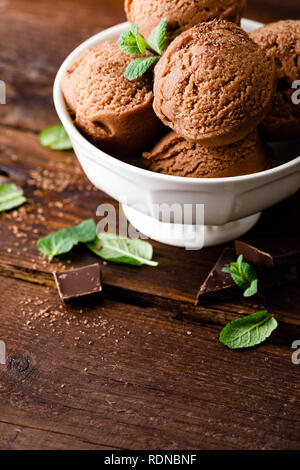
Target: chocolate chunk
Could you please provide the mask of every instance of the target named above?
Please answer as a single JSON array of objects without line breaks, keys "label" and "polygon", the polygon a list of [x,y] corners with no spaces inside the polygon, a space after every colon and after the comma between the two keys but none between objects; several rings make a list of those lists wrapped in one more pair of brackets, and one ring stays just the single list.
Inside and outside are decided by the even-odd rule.
[{"label": "chocolate chunk", "polygon": [[225,267],[229,267],[230,263],[236,261],[236,254],[234,249],[230,248],[225,248],[213,267],[205,280],[201,286],[197,296],[196,305],[198,305],[201,298],[205,297],[206,298],[224,298],[224,296],[227,292],[229,290],[231,294],[235,292],[239,293],[240,289],[235,283],[230,275],[221,271]]},{"label": "chocolate chunk", "polygon": [[294,266],[300,263],[300,237],[275,237],[273,238],[268,238],[246,242],[237,240],[235,243],[236,254],[238,255],[242,254],[245,261],[256,265],[263,268],[282,266]]},{"label": "chocolate chunk", "polygon": [[101,293],[102,291],[102,277],[99,265],[98,263],[95,264],[76,269],[58,273],[56,272],[53,273],[60,297],[64,301],[69,301]]},{"label": "chocolate chunk", "polygon": [[[230,274],[222,272],[222,269],[229,266],[233,262],[237,262],[237,256],[235,250],[231,248],[225,248],[200,288],[195,304],[198,305],[207,301],[214,301],[219,302],[228,300],[235,296],[237,297],[243,298],[243,290],[235,284]],[[276,286],[284,285],[297,279],[296,269],[289,267],[278,267],[271,270],[260,271],[258,272],[259,284],[259,289],[267,289]],[[255,300],[262,295],[260,293],[255,296],[246,300]]]}]

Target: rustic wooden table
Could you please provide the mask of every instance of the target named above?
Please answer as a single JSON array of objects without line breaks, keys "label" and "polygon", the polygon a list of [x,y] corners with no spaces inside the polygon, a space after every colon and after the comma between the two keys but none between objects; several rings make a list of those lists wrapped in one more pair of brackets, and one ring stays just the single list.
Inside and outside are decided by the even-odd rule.
[{"label": "rustic wooden table", "polygon": [[[7,345],[7,364],[0,366],[0,448],[9,449],[300,449],[300,366],[291,364],[292,342],[300,338],[300,303],[299,282],[268,292],[270,308],[281,324],[273,336],[260,347],[242,352],[229,351],[218,342],[219,331],[227,321],[255,311],[258,307],[248,302],[225,302],[203,307],[193,307],[197,290],[222,248],[218,247],[196,252],[188,252],[154,243],[155,257],[160,263],[156,270],[111,264],[103,265],[105,285],[103,302],[82,307],[62,307],[50,272],[58,268],[82,265],[96,258],[81,249],[49,265],[37,252],[36,239],[52,231],[94,216],[99,202],[112,202],[108,196],[94,189],[85,178],[72,152],[55,152],[40,147],[37,137],[38,130],[58,120],[51,99],[53,80],[58,67],[68,53],[83,40],[102,29],[124,20],[120,0],[56,0],[50,1],[18,0],[0,0],[0,78],[7,83],[7,105],[0,105],[0,174],[22,185],[29,200],[23,208],[0,216],[0,339]],[[300,194],[266,212],[252,235],[299,233],[298,219]],[[299,8],[280,7],[280,2],[253,1],[249,5],[248,16],[260,21],[299,15]]]}]

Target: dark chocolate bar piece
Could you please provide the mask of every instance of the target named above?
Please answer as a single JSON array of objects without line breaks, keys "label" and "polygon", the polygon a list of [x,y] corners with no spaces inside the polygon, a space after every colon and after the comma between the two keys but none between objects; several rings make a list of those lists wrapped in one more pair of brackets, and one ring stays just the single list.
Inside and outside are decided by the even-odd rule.
[{"label": "dark chocolate bar piece", "polygon": [[271,238],[266,238],[248,242],[237,240],[235,243],[236,255],[243,255],[245,261],[256,265],[263,268],[282,266],[294,266],[300,263],[300,237],[275,237]]},{"label": "dark chocolate bar piece", "polygon": [[60,297],[64,301],[69,301],[101,293],[102,291],[102,276],[99,264],[97,263],[92,265],[86,266],[80,268],[58,273],[56,272],[53,273]]},{"label": "dark chocolate bar piece", "polygon": [[[208,301],[212,302],[213,301],[219,302],[228,300],[235,296],[243,298],[243,290],[235,284],[230,274],[222,272],[222,269],[229,266],[231,262],[237,262],[237,256],[235,250],[231,248],[225,248],[205,280],[201,286],[196,299],[196,305],[200,305],[200,303]],[[297,279],[296,268],[286,267],[279,267],[270,270],[258,271],[259,285],[259,289],[267,289],[276,286],[284,285]],[[251,299],[257,298],[257,295]]]},{"label": "dark chocolate bar piece", "polygon": [[236,254],[234,248],[225,248],[213,267],[205,280],[201,286],[197,296],[196,305],[199,305],[200,301],[203,297],[208,298],[212,297],[216,299],[219,296],[223,298],[225,293],[229,290],[231,294],[235,291],[237,292],[241,289],[235,284],[230,274],[225,273],[221,272],[224,267],[229,267],[230,263],[236,261]]}]

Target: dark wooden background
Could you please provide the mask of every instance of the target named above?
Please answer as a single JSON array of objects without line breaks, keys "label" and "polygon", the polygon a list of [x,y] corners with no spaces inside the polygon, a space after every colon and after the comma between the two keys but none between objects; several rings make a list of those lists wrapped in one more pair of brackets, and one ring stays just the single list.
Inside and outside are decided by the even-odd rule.
[{"label": "dark wooden background", "polygon": [[[260,347],[241,352],[229,351],[218,342],[219,331],[227,321],[255,311],[262,306],[240,300],[195,308],[193,304],[198,288],[222,248],[218,247],[196,252],[188,252],[154,243],[155,257],[160,264],[156,270],[109,264],[103,266],[105,284],[103,301],[81,307],[62,307],[50,271],[81,265],[96,258],[80,248],[49,265],[36,250],[36,240],[49,232],[94,216],[99,202],[112,202],[108,196],[94,189],[85,178],[72,152],[56,152],[39,147],[37,136],[38,130],[57,121],[51,95],[54,76],[65,56],[83,40],[102,29],[124,20],[121,0],[55,0],[51,1],[17,0],[0,0],[0,79],[7,83],[7,105],[0,105],[0,174],[3,181],[10,179],[22,185],[30,202],[22,208],[0,216],[0,339],[7,345],[7,364],[0,366],[0,449],[300,449],[300,366],[291,364],[292,342],[300,338],[299,281],[268,292],[268,306],[281,325],[270,339]],[[251,236],[299,233],[297,226],[300,199],[298,195],[266,212]],[[299,16],[299,1],[253,1],[249,1],[247,17],[264,21]]]}]

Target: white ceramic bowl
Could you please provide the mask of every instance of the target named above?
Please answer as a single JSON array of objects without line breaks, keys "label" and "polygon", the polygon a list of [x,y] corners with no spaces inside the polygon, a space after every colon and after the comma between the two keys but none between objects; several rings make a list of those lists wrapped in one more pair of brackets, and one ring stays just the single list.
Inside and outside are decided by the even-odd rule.
[{"label": "white ceramic bowl", "polygon": [[[122,32],[128,28],[128,23],[123,23],[102,32],[90,38],[73,51],[64,62],[58,72],[54,86],[54,102],[59,117],[71,139],[75,152],[87,176],[95,186],[123,204],[124,213],[133,226],[149,237],[168,244],[194,249],[199,249],[203,246],[215,245],[235,239],[250,230],[258,220],[262,211],[291,196],[300,188],[300,143],[292,147],[288,144],[277,145],[274,150],[284,157],[288,151],[292,159],[287,163],[261,173],[236,177],[218,178],[186,178],[155,173],[124,162],[105,153],[93,145],[76,129],[66,107],[61,89],[61,78],[68,66],[84,51],[106,40],[118,38]],[[192,205],[203,205],[204,209],[203,220],[198,218],[195,211],[183,220],[170,220],[168,211],[158,214],[156,205],[174,205],[183,209]],[[242,25],[246,31],[251,32],[262,24],[248,20],[243,20]]]}]

